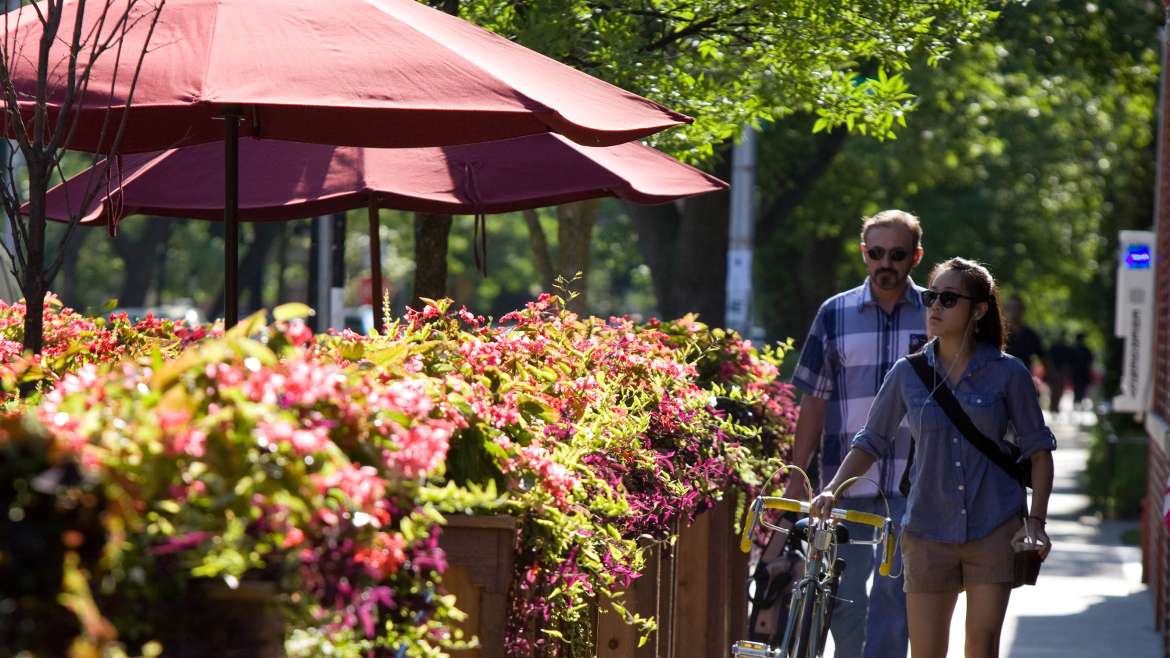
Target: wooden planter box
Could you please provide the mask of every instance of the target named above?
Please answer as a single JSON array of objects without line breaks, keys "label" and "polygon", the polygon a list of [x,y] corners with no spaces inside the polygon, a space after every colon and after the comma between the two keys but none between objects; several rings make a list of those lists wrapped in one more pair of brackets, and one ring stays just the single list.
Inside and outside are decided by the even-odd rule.
[{"label": "wooden planter box", "polygon": [[658,628],[649,638],[645,645],[638,647],[639,633],[626,624],[618,615],[602,611],[597,615],[596,654],[598,658],[669,658],[672,654],[671,647],[674,607],[675,563],[672,546],[657,545],[649,549],[644,573],[636,580],[621,602],[630,611],[643,616],[652,616],[657,620]]},{"label": "wooden planter box", "polygon": [[456,606],[469,616],[460,626],[467,640],[473,635],[479,638],[480,648],[452,654],[460,658],[505,658],[504,637],[509,607],[508,592],[512,576],[516,523],[515,518],[510,516],[485,516],[453,515],[448,518],[440,539],[440,545],[446,553],[448,567],[443,578],[444,585],[456,598]]},{"label": "wooden planter box", "polygon": [[191,583],[178,618],[159,629],[165,656],[172,658],[279,658],[284,656],[284,628],[278,592],[275,583],[244,581],[235,589],[230,589],[222,581],[196,580]]},{"label": "wooden planter box", "polygon": [[[747,556],[738,551],[738,539],[733,533],[732,496],[728,496],[713,509],[697,517],[694,524],[679,530],[677,544],[651,548],[643,575],[635,581],[621,604],[637,614],[656,617],[659,626],[644,646],[638,648],[638,634],[616,614],[595,611],[597,658],[689,658],[697,655],[717,657],[729,655],[730,644],[746,632],[746,604]],[[460,626],[466,637],[478,636],[481,648],[455,654],[461,658],[505,658],[504,635],[509,607],[508,594],[512,573],[516,520],[507,516],[450,516],[439,543],[447,554],[448,568],[444,578],[445,587],[456,596],[456,605],[469,616]]]},{"label": "wooden planter box", "polygon": [[674,653],[664,654],[669,658],[685,658],[696,655],[714,658],[730,656],[730,647],[733,642],[745,638],[747,630],[747,609],[746,586],[748,575],[748,556],[739,551],[739,538],[733,533],[736,495],[729,490],[714,508],[696,517],[694,524],[680,530],[676,550],[676,581],[671,630],[673,635],[670,645]]}]

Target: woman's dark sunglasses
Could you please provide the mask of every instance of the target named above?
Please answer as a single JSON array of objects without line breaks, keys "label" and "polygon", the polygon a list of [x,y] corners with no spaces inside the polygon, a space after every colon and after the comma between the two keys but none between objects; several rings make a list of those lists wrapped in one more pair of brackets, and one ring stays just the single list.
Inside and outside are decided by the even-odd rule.
[{"label": "woman's dark sunglasses", "polygon": [[928,308],[932,306],[936,300],[940,303],[943,308],[952,308],[957,304],[959,299],[966,299],[975,302],[980,302],[985,300],[949,291],[937,292],[930,289],[921,291],[921,300],[924,306]]},{"label": "woman's dark sunglasses", "polygon": [[[892,262],[900,262],[904,260],[909,256],[909,252],[901,248],[889,249],[889,257]],[[870,260],[879,261],[883,259],[887,252],[885,248],[881,247],[872,247],[867,249],[867,254]]]}]

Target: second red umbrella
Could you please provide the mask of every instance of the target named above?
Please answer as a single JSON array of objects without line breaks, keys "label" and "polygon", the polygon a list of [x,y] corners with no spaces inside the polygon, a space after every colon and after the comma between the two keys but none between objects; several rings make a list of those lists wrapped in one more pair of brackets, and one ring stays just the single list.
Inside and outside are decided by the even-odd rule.
[{"label": "second red umbrella", "polygon": [[[420,212],[462,214],[498,213],[560,204],[608,195],[638,203],[653,204],[727,188],[725,182],[637,142],[610,147],[586,147],[549,133],[493,142],[445,147],[382,149],[330,146],[246,138],[240,144],[241,177],[240,218],[248,222],[289,220],[365,207],[371,208],[371,261],[375,299],[380,299],[382,290],[376,209],[387,208]],[[47,193],[47,216],[64,222],[81,214],[83,224],[104,224],[112,228],[127,215],[144,214],[217,220],[222,217],[224,173],[218,144],[205,144],[160,152],[123,156],[85,171]],[[85,208],[77,207],[94,187],[103,191]]]}]

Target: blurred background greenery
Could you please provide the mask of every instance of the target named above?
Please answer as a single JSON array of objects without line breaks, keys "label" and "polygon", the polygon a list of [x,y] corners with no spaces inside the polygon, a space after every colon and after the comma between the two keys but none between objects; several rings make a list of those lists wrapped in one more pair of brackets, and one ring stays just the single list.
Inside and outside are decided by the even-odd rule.
[{"label": "blurred background greenery", "polygon": [[[1028,320],[1047,339],[1084,331],[1096,352],[1110,351],[1117,230],[1150,227],[1162,5],[1155,0],[1012,2],[990,4],[998,16],[951,8],[953,24],[977,31],[976,38],[943,39],[946,16],[921,40],[903,58],[849,56],[852,68],[865,72],[876,58],[897,71],[896,84],[884,75],[857,75],[855,88],[871,78],[876,86],[861,93],[879,105],[856,110],[888,119],[892,138],[871,121],[866,135],[833,103],[790,102],[778,95],[799,89],[798,83],[748,86],[749,56],[762,57],[760,47],[713,31],[696,41],[630,54],[636,40],[652,38],[612,16],[581,12],[573,22],[562,19],[589,3],[564,0],[525,3],[435,2],[572,64],[701,117],[695,127],[655,142],[674,154],[728,178],[731,129],[745,119],[759,124],[754,313],[760,339],[801,341],[818,304],[828,295],[859,283],[864,274],[856,246],[860,217],[895,206],[919,214],[924,224],[926,259],[915,275],[921,283],[933,263],[958,254],[987,262],[1007,293],[1021,294],[1028,304]],[[647,209],[607,199],[598,207],[589,250],[587,313],[673,316],[696,310],[707,321],[720,324],[726,274],[727,194]],[[222,229],[218,223],[137,217],[124,221],[114,239],[101,229],[80,230],[67,246],[65,265],[53,287],[71,307],[101,313],[115,297],[120,306],[146,306],[186,300],[212,317],[220,312],[222,292]],[[528,229],[521,213],[488,216],[488,275],[477,273],[472,259],[473,219],[456,216],[450,231],[447,294],[478,312],[497,315],[513,309],[547,286],[532,258]],[[308,298],[310,220],[282,224],[242,227],[242,311]],[[409,213],[382,211],[383,264],[396,313],[410,302],[413,290],[415,217]],[[359,304],[361,281],[369,272],[365,210],[349,215],[346,244],[347,302]],[[690,64],[723,80],[681,79],[679,52],[704,50]],[[537,213],[552,254],[558,251],[556,209]],[[742,2],[692,2],[692,23]],[[52,226],[50,246],[61,228]]]}]

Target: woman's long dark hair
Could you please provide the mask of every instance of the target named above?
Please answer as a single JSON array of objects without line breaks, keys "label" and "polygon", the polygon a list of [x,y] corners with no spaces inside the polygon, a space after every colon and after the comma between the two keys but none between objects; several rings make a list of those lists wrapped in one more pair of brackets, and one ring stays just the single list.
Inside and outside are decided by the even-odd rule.
[{"label": "woman's long dark hair", "polygon": [[987,303],[988,309],[977,322],[975,328],[975,341],[991,344],[1002,351],[1005,344],[1006,332],[998,298],[998,291],[993,277],[985,266],[975,261],[956,257],[936,265],[928,278],[931,283],[940,275],[947,271],[957,271],[961,274],[966,294]]}]

